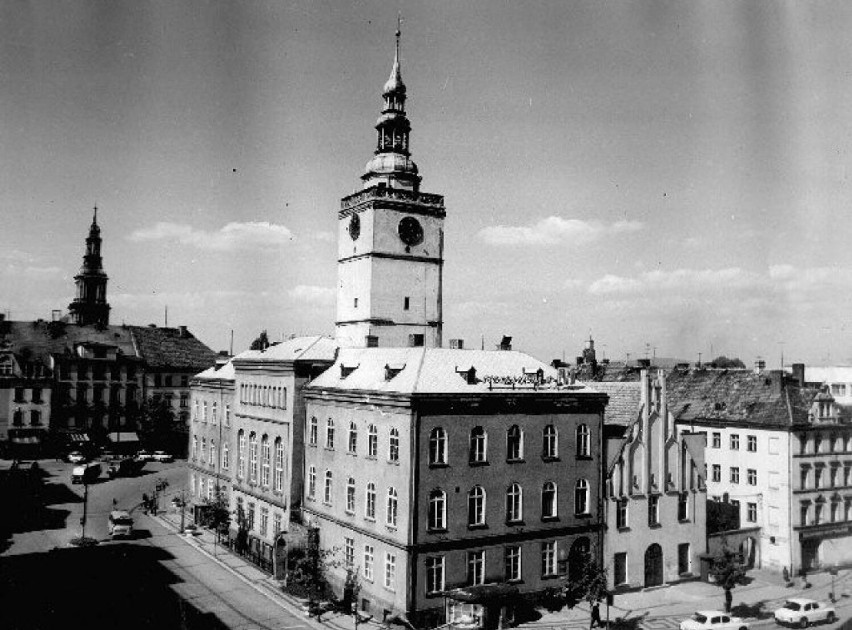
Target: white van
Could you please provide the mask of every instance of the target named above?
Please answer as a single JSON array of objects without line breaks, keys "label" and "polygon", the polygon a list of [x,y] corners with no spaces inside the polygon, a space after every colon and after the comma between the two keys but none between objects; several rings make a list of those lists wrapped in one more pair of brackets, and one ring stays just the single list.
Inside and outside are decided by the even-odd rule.
[{"label": "white van", "polygon": [[110,513],[108,529],[110,536],[114,538],[116,537],[123,536],[130,538],[132,535],[132,530],[133,522],[132,518],[128,512],[123,510],[115,510]]},{"label": "white van", "polygon": [[72,484],[82,483],[89,484],[95,481],[100,477],[101,471],[100,463],[95,462],[90,462],[73,467],[71,479]]}]

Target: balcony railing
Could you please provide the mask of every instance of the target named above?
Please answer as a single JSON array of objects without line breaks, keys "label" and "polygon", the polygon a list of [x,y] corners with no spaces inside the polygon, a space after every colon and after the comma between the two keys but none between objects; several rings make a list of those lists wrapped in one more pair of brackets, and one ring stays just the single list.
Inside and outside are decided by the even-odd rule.
[{"label": "balcony railing", "polygon": [[444,208],[444,199],[442,195],[409,191],[408,190],[383,187],[374,187],[360,191],[341,200],[341,210],[350,209],[365,201],[378,198],[396,200],[417,203],[426,206],[430,206],[440,208]]}]

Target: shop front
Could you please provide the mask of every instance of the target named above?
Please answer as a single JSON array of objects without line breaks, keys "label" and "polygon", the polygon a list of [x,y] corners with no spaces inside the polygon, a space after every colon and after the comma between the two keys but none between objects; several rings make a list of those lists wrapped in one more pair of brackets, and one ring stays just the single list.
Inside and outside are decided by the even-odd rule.
[{"label": "shop front", "polygon": [[452,630],[494,630],[512,625],[514,621],[518,588],[507,584],[485,584],[458,588],[445,592],[447,626]]},{"label": "shop front", "polygon": [[801,568],[807,572],[834,567],[852,565],[852,523],[837,524],[837,523],[823,525],[817,528],[799,532],[801,560]]}]

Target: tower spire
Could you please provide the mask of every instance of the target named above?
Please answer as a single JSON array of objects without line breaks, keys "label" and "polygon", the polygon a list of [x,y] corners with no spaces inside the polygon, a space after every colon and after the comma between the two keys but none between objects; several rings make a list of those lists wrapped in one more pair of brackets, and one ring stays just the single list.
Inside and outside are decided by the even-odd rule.
[{"label": "tower spire", "polygon": [[100,228],[97,224],[97,204],[93,209],[93,217],[86,243],[85,253],[80,271],[75,277],[76,290],[76,296],[68,308],[72,319],[76,323],[83,325],[91,324],[104,326],[108,325],[110,307],[106,300],[106,291],[108,278],[103,269],[101,250],[101,243]]},{"label": "tower spire", "polygon": [[97,225],[97,212],[98,208],[96,202],[94,205],[93,211],[94,209],[93,216],[93,224]]}]

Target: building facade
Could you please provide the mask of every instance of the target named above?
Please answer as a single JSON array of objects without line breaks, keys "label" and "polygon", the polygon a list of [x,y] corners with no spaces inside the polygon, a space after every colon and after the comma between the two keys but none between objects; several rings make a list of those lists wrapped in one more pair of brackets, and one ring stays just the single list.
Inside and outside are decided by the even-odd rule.
[{"label": "building facade", "polygon": [[409,348],[387,349],[342,349],[335,364],[306,388],[307,416],[305,458],[306,477],[303,510],[308,522],[318,527],[323,547],[341,547],[342,566],[333,577],[341,588],[346,567],[360,575],[360,608],[374,615],[403,611],[416,623],[438,624],[445,618],[444,596],[459,586],[511,585],[524,593],[542,591],[563,576],[575,575],[591,557],[598,558],[602,547],[601,483],[602,423],[606,396],[579,386],[558,386],[553,369],[519,352]]},{"label": "building facade", "polygon": [[[605,557],[610,589],[626,589],[650,587],[692,578],[700,572],[700,555],[706,551],[706,488],[703,478],[704,435],[690,433],[683,427],[676,425],[667,405],[665,372],[642,370],[639,382],[598,382],[589,385],[609,396],[605,419],[606,426],[613,439],[608,442],[608,469],[605,496],[606,514]],[[610,431],[616,427],[623,427],[621,432]]]}]

